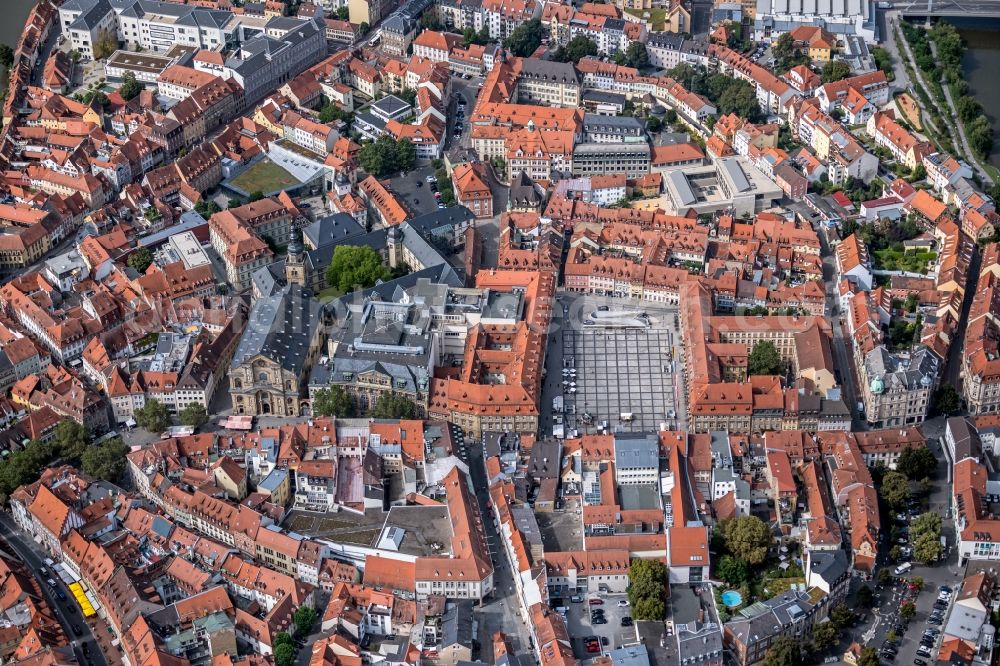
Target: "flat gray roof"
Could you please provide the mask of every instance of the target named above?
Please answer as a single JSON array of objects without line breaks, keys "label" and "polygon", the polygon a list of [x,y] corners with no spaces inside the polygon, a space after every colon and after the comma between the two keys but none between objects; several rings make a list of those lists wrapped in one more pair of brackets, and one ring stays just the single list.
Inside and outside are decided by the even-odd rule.
[{"label": "flat gray roof", "polygon": [[691,205],[697,202],[697,197],[694,193],[685,175],[679,170],[672,170],[665,175],[679,197],[679,204],[685,206]]}]

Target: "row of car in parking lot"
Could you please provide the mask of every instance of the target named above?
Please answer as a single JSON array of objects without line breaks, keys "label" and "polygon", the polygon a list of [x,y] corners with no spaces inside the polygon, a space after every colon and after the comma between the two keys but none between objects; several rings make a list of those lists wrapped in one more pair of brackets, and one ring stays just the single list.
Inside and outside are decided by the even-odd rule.
[{"label": "row of car in parking lot", "polygon": [[[936,600],[927,620],[927,625],[922,633],[913,662],[914,666],[928,666],[929,661],[934,661],[937,650],[937,643],[941,635],[940,625],[942,624],[953,594],[952,588],[945,586],[941,586]],[[900,643],[909,626],[909,621],[895,617],[890,619],[895,622],[893,629],[896,637],[883,643],[879,651],[879,655],[884,664],[894,662],[899,652]],[[902,606],[909,602],[914,602],[918,591],[910,584],[899,605]]]}]

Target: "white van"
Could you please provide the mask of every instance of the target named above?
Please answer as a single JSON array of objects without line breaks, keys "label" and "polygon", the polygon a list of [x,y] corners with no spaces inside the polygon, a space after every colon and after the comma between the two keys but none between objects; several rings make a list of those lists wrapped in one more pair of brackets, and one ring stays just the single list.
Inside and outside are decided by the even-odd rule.
[{"label": "white van", "polygon": [[910,562],[906,562],[894,568],[894,574],[897,576],[907,572],[912,569],[912,565]]}]

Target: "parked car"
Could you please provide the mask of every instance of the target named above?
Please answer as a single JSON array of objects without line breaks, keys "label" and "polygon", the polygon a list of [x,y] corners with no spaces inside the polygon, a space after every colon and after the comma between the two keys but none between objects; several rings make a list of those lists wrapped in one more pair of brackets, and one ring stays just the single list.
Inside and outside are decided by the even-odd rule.
[{"label": "parked car", "polygon": [[633,620],[631,616],[623,616],[620,621],[620,625],[624,627],[633,626]]},{"label": "parked car", "polygon": [[72,626],[72,630],[75,636],[81,636],[83,632],[82,631],[81,627],[77,624],[73,624]]},{"label": "parked car", "polygon": [[628,607],[629,605],[629,601],[624,599],[618,601],[617,605],[619,606],[617,607]]},{"label": "parked car", "polygon": [[608,622],[606,618],[602,616],[592,619],[592,624],[599,625],[607,624],[607,622]]},{"label": "parked car", "polygon": [[915,666],[927,666],[927,662],[924,660],[919,658],[915,658],[913,662]]},{"label": "parked car", "polygon": [[590,598],[587,602],[591,605],[603,605],[604,603],[603,599],[597,598]]},{"label": "parked car", "polygon": [[578,595],[574,595],[570,597],[570,601],[573,603],[582,603],[583,599],[582,596]]}]

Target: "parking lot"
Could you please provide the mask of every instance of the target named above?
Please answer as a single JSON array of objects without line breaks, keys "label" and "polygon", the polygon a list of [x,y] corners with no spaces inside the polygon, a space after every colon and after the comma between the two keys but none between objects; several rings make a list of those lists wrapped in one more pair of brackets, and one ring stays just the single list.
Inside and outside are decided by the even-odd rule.
[{"label": "parking lot", "polygon": [[439,208],[433,192],[426,180],[427,176],[434,175],[434,170],[429,162],[414,168],[408,172],[394,176],[389,179],[389,188],[410,210],[416,216],[433,212]]},{"label": "parking lot", "polygon": [[[584,659],[596,657],[598,653],[587,653],[583,638],[590,636],[606,639],[608,644],[602,646],[602,654],[623,645],[637,642],[636,626],[621,627],[621,617],[631,616],[631,609],[627,607],[618,607],[618,601],[627,599],[625,595],[603,595],[584,595],[583,603],[571,603],[569,597],[561,599],[567,610],[567,623],[573,645],[574,653],[578,658]],[[607,624],[593,624],[591,620],[591,609],[603,609]],[[586,600],[592,597],[600,598],[604,604],[592,606]]]},{"label": "parking lot", "polygon": [[[656,431],[664,424],[677,428],[679,380],[676,346],[680,336],[675,329],[676,309],[612,299],[567,295],[567,322],[562,331],[563,371],[562,384],[567,413],[567,430],[593,431],[606,422],[609,431]],[[648,326],[643,328],[606,328],[585,324],[598,307],[606,307],[609,313],[647,314]]]},{"label": "parking lot", "polygon": [[564,509],[551,512],[539,512],[535,514],[541,535],[545,551],[565,552],[583,550],[583,538],[581,528],[581,520],[579,502],[573,501],[567,503]]}]

